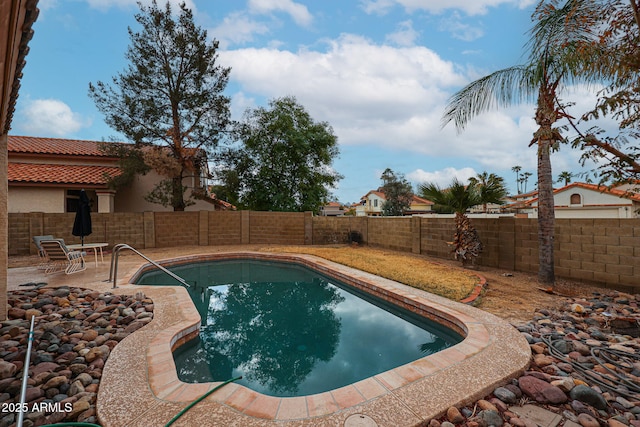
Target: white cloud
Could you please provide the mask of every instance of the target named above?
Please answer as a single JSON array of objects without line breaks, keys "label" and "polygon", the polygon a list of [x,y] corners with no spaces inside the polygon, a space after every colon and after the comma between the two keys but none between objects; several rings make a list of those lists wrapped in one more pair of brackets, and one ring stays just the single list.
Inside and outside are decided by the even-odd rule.
[{"label": "white cloud", "polygon": [[232,44],[242,44],[254,41],[254,36],[266,34],[269,32],[269,27],[264,23],[256,21],[250,18],[245,14],[237,12],[226,16],[221,24],[212,29],[208,30],[208,33],[215,35],[215,38],[220,41],[221,48],[226,48]]},{"label": "white cloud", "polygon": [[397,31],[386,36],[386,41],[399,46],[404,46],[406,47],[415,45],[415,40],[419,37],[419,32],[414,29],[411,19],[400,23],[398,26],[399,27]]},{"label": "white cloud", "polygon": [[27,134],[40,135],[67,136],[91,125],[90,120],[83,118],[79,113],[74,113],[68,105],[61,101],[53,99],[41,99],[37,100],[29,101],[21,112],[22,118],[19,128]]},{"label": "white cloud", "polygon": [[463,23],[459,12],[454,12],[451,16],[441,20],[439,27],[440,30],[448,32],[455,38],[465,41],[473,41],[483,36],[484,32],[481,28]]},{"label": "white cloud", "polygon": [[[121,9],[133,8],[138,9],[137,5],[138,1],[147,6],[151,4],[153,0],[86,0],[89,5],[94,8],[100,10],[105,11],[112,7],[123,8]],[[172,11],[175,12],[180,10],[179,6],[181,3],[185,3],[186,7],[191,10],[192,10],[195,15],[197,11],[193,0],[168,0],[171,3]],[[158,7],[163,9],[166,4],[167,0],[163,0],[158,2]]]},{"label": "white cloud", "polygon": [[[437,161],[445,159],[460,168],[470,164],[478,171],[499,172],[508,180],[511,167],[519,164],[525,170],[535,173],[537,166],[536,147],[528,147],[537,126],[533,120],[535,105],[528,104],[487,112],[470,121],[464,132],[458,134],[453,123],[442,128],[442,115],[449,97],[476,76],[470,68],[465,75],[460,67],[443,59],[425,46],[397,47],[376,44],[362,37],[346,34],[328,42],[325,51],[302,49],[294,52],[269,48],[227,50],[220,53],[221,64],[232,67],[231,80],[241,94],[233,97],[235,106],[250,106],[258,98],[273,98],[292,95],[318,120],[327,121],[334,129],[342,146],[378,147],[394,153],[400,159],[404,156],[423,157]],[[576,152],[563,146],[560,152],[553,154],[554,170],[579,170]],[[575,99],[584,104],[581,97],[571,93],[566,99]],[[591,96],[595,88],[583,89],[584,96]]]},{"label": "white cloud", "polygon": [[418,185],[426,183],[433,183],[443,188],[448,187],[452,182],[454,178],[458,179],[461,183],[466,183],[470,177],[476,176],[477,173],[474,169],[470,168],[457,169],[449,167],[441,170],[430,172],[422,169],[418,169],[407,174],[407,178],[412,182]]},{"label": "white cloud", "polygon": [[289,0],[249,0],[248,5],[250,12],[256,14],[268,14],[274,11],[283,12],[291,16],[296,24],[303,27],[307,27],[311,25],[313,21],[313,17],[305,5]]},{"label": "white cloud", "polygon": [[367,13],[372,14],[384,15],[395,5],[402,7],[409,13],[419,10],[423,10],[433,13],[441,13],[446,10],[462,10],[468,15],[486,14],[489,8],[498,6],[502,4],[515,4],[522,9],[529,6],[536,0],[476,0],[472,1],[466,0],[431,0],[427,1],[423,0],[361,0],[360,4],[362,9]]},{"label": "white cloud", "polygon": [[232,67],[231,80],[245,92],[269,98],[294,95],[315,119],[329,122],[333,127],[342,145],[372,145],[400,151],[440,157],[469,156],[488,168],[520,163],[528,155],[525,150],[533,131],[533,107],[527,106],[483,115],[474,120],[463,134],[457,135],[452,125],[441,130],[441,119],[447,100],[454,90],[463,86],[468,80],[456,71],[456,67],[427,48],[420,46],[401,48],[374,44],[364,38],[345,34],[340,39],[329,41],[326,52],[306,50],[292,52],[273,49],[240,49],[221,52],[221,63]]},{"label": "white cloud", "polygon": [[360,0],[360,5],[363,10],[368,14],[385,15],[395,4],[395,0]]}]

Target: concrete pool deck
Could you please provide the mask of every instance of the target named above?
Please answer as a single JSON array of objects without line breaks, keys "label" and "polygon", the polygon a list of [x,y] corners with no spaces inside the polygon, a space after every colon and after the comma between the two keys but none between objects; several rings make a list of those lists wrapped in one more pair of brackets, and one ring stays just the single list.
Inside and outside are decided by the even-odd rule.
[{"label": "concrete pool deck", "polygon": [[[212,254],[209,249],[200,247],[201,254],[187,253],[190,260],[212,257],[278,258],[313,266],[323,273],[335,277],[453,327],[466,337],[462,342],[443,351],[339,389],[306,397],[279,398],[263,395],[233,383],[224,386],[193,407],[172,425],[179,426],[316,426],[320,425],[335,426],[349,425],[408,426],[419,425],[442,413],[450,406],[462,406],[488,394],[498,385],[522,373],[529,363],[531,353],[528,343],[512,326],[493,315],[401,284],[308,255],[275,254],[233,250],[227,252],[218,250]],[[194,400],[215,387],[219,383],[187,384],[178,380],[171,350],[198,332],[200,318],[185,289],[177,287],[130,286],[129,281],[146,262],[140,258],[121,257],[118,289],[112,290],[110,283],[101,282],[108,277],[108,262],[71,276],[58,274],[46,277],[50,287],[65,284],[125,294],[143,292],[154,301],[154,320],[126,338],[114,348],[105,366],[99,390],[97,408],[99,419],[103,426],[163,426]],[[183,256],[186,251],[176,248],[170,251],[159,251],[157,260]]]}]

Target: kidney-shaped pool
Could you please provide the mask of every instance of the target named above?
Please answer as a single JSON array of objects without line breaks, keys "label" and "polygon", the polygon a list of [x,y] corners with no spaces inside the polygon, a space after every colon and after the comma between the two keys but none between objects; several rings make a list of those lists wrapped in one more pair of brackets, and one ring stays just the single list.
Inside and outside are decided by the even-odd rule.
[{"label": "kidney-shaped pool", "polygon": [[[301,265],[283,262],[242,259],[200,262],[174,266],[169,269],[186,280],[191,285],[188,291],[201,317],[199,336],[176,349],[174,358],[180,380],[189,383],[213,382],[243,376],[239,383],[266,395],[285,397],[310,395],[336,389],[408,363],[450,347],[462,341],[463,337],[452,329]],[[135,281],[138,285],[178,285],[176,281],[161,271],[148,271]]]}]

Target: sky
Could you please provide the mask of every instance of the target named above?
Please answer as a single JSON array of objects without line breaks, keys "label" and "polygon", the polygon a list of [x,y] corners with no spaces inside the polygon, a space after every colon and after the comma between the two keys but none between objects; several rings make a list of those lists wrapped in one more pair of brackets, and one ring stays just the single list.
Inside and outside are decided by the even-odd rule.
[{"label": "sky", "polygon": [[[387,168],[405,176],[415,187],[428,181],[446,187],[454,177],[462,181],[485,171],[502,176],[511,192],[516,193],[515,165],[533,174],[527,184],[527,192],[535,188],[537,160],[535,147],[528,147],[535,129],[533,104],[524,104],[485,113],[473,119],[462,133],[451,124],[442,127],[442,117],[449,97],[472,81],[494,71],[522,63],[535,0],[186,0],[197,25],[207,30],[209,38],[219,40],[219,64],[232,69],[225,94],[231,98],[232,117],[239,120],[246,109],[266,105],[272,99],[293,95],[315,120],[328,122],[338,138],[340,153],[332,167],[344,177],[332,191],[334,198],[343,203],[356,202],[369,191],[381,186],[380,174]],[[39,0],[40,15],[36,21],[10,135],[18,135],[93,140],[124,139],[105,124],[104,118],[88,95],[88,83],[107,82],[128,66],[125,54],[130,41],[127,29],[141,30],[134,17],[139,10],[135,0]],[[580,153],[563,145],[552,157],[554,180],[562,171],[583,172],[578,160]],[[568,96],[579,107],[593,101],[594,88],[575,87]]]}]

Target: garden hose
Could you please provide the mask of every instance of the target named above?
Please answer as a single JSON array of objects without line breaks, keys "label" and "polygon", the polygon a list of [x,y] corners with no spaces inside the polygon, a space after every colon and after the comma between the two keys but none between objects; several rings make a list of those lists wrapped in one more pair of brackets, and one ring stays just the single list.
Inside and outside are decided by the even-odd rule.
[{"label": "garden hose", "polygon": [[172,418],[165,426],[166,427],[170,426],[190,409],[198,403],[217,390],[231,382],[236,381],[242,379],[242,376],[238,376],[240,377],[233,378],[226,381],[213,388],[213,389],[207,392],[203,395],[188,405]]},{"label": "garden hose", "polygon": [[[640,356],[633,354],[606,348],[591,348],[590,351],[595,362],[606,369],[614,378],[607,378],[592,372],[589,366],[578,362],[568,357],[554,347],[553,343],[563,339],[553,339],[551,334],[543,334],[541,337],[542,341],[547,345],[550,355],[574,367],[576,373],[581,375],[585,381],[594,383],[607,390],[618,394],[628,399],[635,400],[640,396],[640,387],[634,383],[627,377],[616,372],[608,368],[604,363],[610,363],[618,367],[625,368],[629,368],[630,363],[623,359],[630,359],[639,360]],[[621,385],[625,389],[620,389]]]}]

